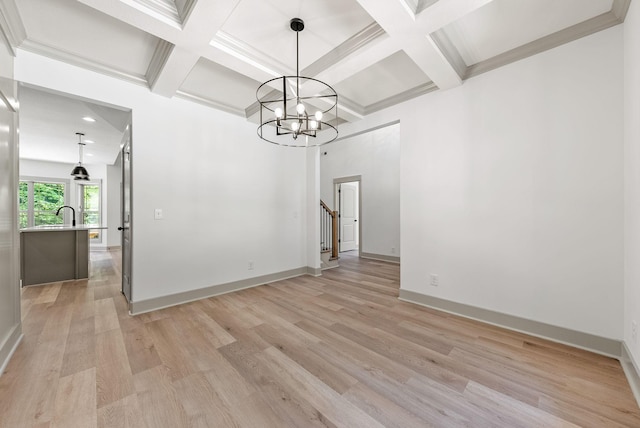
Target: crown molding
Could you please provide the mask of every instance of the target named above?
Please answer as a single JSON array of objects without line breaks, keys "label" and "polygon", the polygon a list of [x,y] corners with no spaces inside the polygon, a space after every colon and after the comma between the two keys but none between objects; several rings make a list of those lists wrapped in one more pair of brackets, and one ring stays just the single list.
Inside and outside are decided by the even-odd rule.
[{"label": "crown molding", "polygon": [[253,66],[258,68],[275,77],[289,74],[290,70],[287,66],[280,62],[275,60],[269,56],[225,32],[220,30],[216,34],[210,44],[210,45],[219,49]]},{"label": "crown molding", "polygon": [[468,66],[463,78],[466,79],[501,67],[514,62],[560,46],[619,24],[623,22],[628,9],[630,0],[614,0],[613,6],[610,11],[572,26],[557,32],[551,34],[478,63]]},{"label": "crown molding", "polygon": [[182,24],[186,22],[190,15],[196,3],[196,0],[185,0],[181,7],[177,2],[176,4],[176,8],[178,11],[179,16]]},{"label": "crown molding", "polygon": [[621,23],[625,20],[631,1],[632,0],[614,0],[611,11]]},{"label": "crown molding", "polygon": [[156,82],[167,62],[169,57],[175,46],[171,43],[164,40],[160,39],[157,44],[153,55],[145,75],[149,87],[153,88]]},{"label": "crown molding", "polygon": [[431,38],[439,50],[461,79],[467,74],[467,66],[459,52],[446,34],[444,30],[440,29],[430,34]]},{"label": "crown molding", "polygon": [[0,3],[0,32],[7,42],[12,55],[16,57],[16,49],[23,43],[26,38],[26,32],[17,8],[13,0],[7,0]]},{"label": "crown molding", "polygon": [[416,15],[438,2],[440,0],[418,0],[418,4],[416,10]]},{"label": "crown molding", "polygon": [[358,103],[349,98],[348,98],[343,95],[338,95],[338,116],[340,116],[340,111],[346,111],[350,115],[354,115],[358,119],[362,119],[366,113],[366,108]]},{"label": "crown molding", "polygon": [[129,2],[136,5],[138,10],[146,10],[147,14],[159,17],[163,21],[169,20],[181,27],[183,22],[181,15],[174,0],[130,0]]},{"label": "crown molding", "polygon": [[373,22],[362,30],[357,33],[302,70],[301,74],[312,77],[317,75],[336,64],[340,61],[363,47],[367,44],[386,34],[377,22]]},{"label": "crown molding", "polygon": [[131,73],[113,68],[101,63],[85,58],[80,57],[73,53],[64,50],[58,49],[43,43],[28,39],[21,44],[20,49],[28,51],[70,64],[79,67],[103,74],[112,77],[149,88],[148,82],[145,76]]},{"label": "crown molding", "polygon": [[245,110],[227,105],[198,95],[193,94],[180,90],[178,90],[175,95],[175,97],[200,104],[209,107],[229,113],[238,116],[245,118],[249,116],[245,116]]},{"label": "crown molding", "polygon": [[369,105],[364,108],[364,115],[367,115],[403,102],[439,89],[435,83],[431,81],[393,96]]}]

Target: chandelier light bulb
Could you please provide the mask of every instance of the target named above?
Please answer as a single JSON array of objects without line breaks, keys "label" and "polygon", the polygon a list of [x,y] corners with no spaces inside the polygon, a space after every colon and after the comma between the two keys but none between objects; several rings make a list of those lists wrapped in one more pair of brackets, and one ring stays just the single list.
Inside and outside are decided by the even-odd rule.
[{"label": "chandelier light bulb", "polygon": [[300,127],[300,123],[296,121],[291,124],[291,129],[295,132],[297,132],[298,131]]},{"label": "chandelier light bulb", "polygon": [[305,112],[305,108],[303,104],[301,103],[299,103],[296,107],[298,114],[303,114]]},{"label": "chandelier light bulb", "polygon": [[312,120],[309,122],[311,130],[316,130],[318,124],[316,120]]},{"label": "chandelier light bulb", "polygon": [[315,117],[317,121],[321,121],[323,116],[323,115],[322,111],[319,110],[315,112]]},{"label": "chandelier light bulb", "polygon": [[275,109],[275,114],[276,118],[281,119],[283,116],[283,110],[279,107]]}]

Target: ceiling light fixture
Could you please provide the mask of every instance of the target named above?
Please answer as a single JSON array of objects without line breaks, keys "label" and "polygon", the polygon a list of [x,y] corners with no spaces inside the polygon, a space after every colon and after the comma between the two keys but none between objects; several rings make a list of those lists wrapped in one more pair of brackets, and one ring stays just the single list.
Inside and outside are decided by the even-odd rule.
[{"label": "ceiling light fixture", "polygon": [[72,171],[70,176],[74,176],[74,180],[78,180],[89,181],[89,174],[85,167],[82,165],[83,157],[83,146],[86,144],[82,142],[83,133],[77,132],[76,135],[78,135],[79,140],[78,144],[79,146],[79,161]]},{"label": "ceiling light fixture", "polygon": [[335,140],[338,135],[337,124],[338,120],[337,113],[338,95],[330,85],[313,78],[300,76],[299,67],[299,34],[304,28],[304,21],[298,17],[290,20],[290,28],[296,32],[296,75],[278,77],[267,81],[258,87],[256,94],[260,107],[260,124],[257,130],[258,136],[262,139],[271,143],[285,146],[298,147],[319,146]]}]

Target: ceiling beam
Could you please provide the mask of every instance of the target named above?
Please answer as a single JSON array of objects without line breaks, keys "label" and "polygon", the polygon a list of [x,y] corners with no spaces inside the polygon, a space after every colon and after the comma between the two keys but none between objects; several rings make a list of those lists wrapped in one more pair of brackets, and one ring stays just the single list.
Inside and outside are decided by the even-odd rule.
[{"label": "ceiling beam", "polygon": [[416,28],[426,34],[432,33],[469,14],[493,1],[494,0],[440,0],[416,16]]},{"label": "ceiling beam", "polygon": [[[493,0],[441,0],[420,11],[416,14],[407,13],[407,3],[403,0],[381,2],[377,0],[357,0],[362,7],[372,16],[385,31],[395,45],[402,48],[438,88],[447,89],[461,85],[463,79],[456,70],[456,65],[449,62],[448,58],[431,36],[432,33],[485,5]],[[415,43],[419,39],[422,43]]]}]

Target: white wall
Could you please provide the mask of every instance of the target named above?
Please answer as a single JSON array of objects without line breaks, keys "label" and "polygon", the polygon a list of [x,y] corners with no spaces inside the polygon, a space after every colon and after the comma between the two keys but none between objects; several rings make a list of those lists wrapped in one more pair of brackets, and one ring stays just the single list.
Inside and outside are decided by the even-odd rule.
[{"label": "white wall", "polygon": [[361,245],[360,249],[362,253],[395,257],[400,257],[400,125],[396,124],[344,139],[321,147],[321,198],[331,209],[335,210],[333,179],[361,175],[361,184],[362,216],[359,220],[362,228]]},{"label": "white wall", "polygon": [[[622,26],[617,26],[471,79],[456,89],[435,92],[371,116],[345,131],[352,132],[401,118],[401,241],[402,252],[401,285],[403,289],[613,339],[622,339],[623,279],[623,159],[622,112],[623,86]],[[427,285],[429,272],[439,274],[439,288]]]},{"label": "white wall", "polygon": [[630,6],[624,25],[625,85],[624,107],[625,113],[624,129],[625,187],[625,201],[624,222],[625,226],[624,313],[624,339],[635,363],[636,367],[640,367],[640,338],[633,339],[631,332],[631,325],[632,321],[640,322],[640,118],[640,4],[635,0]]},{"label": "white wall", "polygon": [[[15,66],[16,79],[37,85],[129,108],[133,111],[132,163],[133,199],[133,285],[132,300],[136,302],[152,298],[258,276],[306,267],[306,165],[305,152],[267,144],[258,139],[254,125],[241,118],[183,100],[166,98],[152,94],[148,89],[55,61],[29,52],[19,51]],[[164,220],[154,220],[154,208],[164,209]],[[248,270],[248,261],[254,261],[254,270]]]}]

